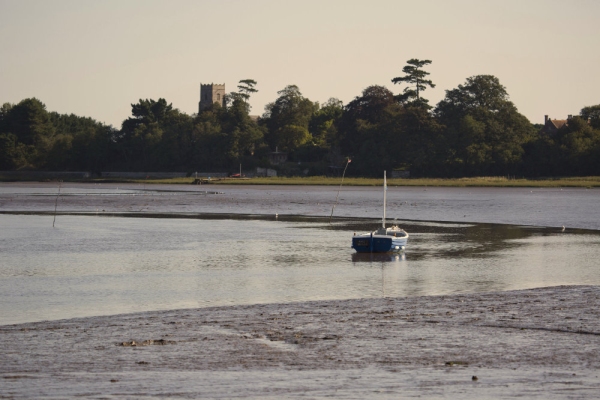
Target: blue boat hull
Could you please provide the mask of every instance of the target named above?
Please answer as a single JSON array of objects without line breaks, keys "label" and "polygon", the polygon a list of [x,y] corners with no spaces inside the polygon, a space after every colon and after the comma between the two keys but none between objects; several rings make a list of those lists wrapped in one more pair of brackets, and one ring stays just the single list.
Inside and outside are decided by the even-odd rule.
[{"label": "blue boat hull", "polygon": [[406,238],[400,238],[384,235],[360,235],[352,237],[352,247],[359,253],[378,253],[395,252],[403,250],[406,243]]}]

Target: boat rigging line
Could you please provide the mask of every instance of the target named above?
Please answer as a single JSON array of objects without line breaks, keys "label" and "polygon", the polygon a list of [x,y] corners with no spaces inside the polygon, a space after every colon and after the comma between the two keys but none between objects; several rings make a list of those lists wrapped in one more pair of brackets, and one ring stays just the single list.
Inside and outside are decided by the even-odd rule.
[{"label": "boat rigging line", "polygon": [[336,196],[336,200],[332,208],[332,209],[329,220],[329,224],[331,224],[332,216],[335,208],[338,202],[339,195],[343,182],[346,170],[347,169],[348,165],[351,161],[351,159],[349,158],[347,158],[347,162],[343,172],[342,179]]}]

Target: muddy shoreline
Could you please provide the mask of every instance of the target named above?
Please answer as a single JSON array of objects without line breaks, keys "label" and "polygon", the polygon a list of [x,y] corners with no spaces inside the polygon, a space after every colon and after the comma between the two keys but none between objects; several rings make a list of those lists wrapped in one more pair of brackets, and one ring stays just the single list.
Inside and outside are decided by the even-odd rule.
[{"label": "muddy shoreline", "polygon": [[112,397],[253,398],[338,397],[349,398],[414,396],[452,398],[513,398],[595,398],[600,388],[600,317],[600,286],[561,286],[517,291],[444,296],[344,300],[189,309],[63,320],[0,326],[0,335],[3,345],[0,351],[0,397]]}]

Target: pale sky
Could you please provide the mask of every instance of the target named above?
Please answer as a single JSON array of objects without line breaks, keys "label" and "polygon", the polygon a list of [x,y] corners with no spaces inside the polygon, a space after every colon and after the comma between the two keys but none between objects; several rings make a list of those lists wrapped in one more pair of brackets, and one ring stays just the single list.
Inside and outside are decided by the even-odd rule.
[{"label": "pale sky", "polygon": [[218,0],[0,0],[0,103],[17,103],[25,98],[36,97],[45,103],[48,111],[86,116],[120,129],[122,121],[131,115],[131,104],[143,99],[165,99],[184,113],[197,113],[200,83],[225,83],[227,92],[236,91],[239,79],[255,79],[259,92],[251,97],[252,114],[263,114],[265,104],[277,99],[277,92],[290,84],[297,84],[305,97],[323,103],[333,96],[347,103],[371,85],[381,85],[399,94],[405,86],[391,84],[391,79],[400,76],[407,60],[413,58],[433,60],[427,69],[436,87],[423,93],[433,106],[471,75],[494,74],[505,87],[518,110],[534,123],[542,123],[545,114],[558,119],[578,113],[582,107],[600,103],[600,0],[409,0]]}]

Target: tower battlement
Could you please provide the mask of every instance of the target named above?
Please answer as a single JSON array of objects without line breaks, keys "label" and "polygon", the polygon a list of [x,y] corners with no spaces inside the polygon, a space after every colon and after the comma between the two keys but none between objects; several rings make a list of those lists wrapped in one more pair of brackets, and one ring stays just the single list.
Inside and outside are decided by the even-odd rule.
[{"label": "tower battlement", "polygon": [[200,93],[199,112],[200,112],[210,107],[213,103],[218,103],[222,106],[224,106],[225,84],[200,84]]}]

